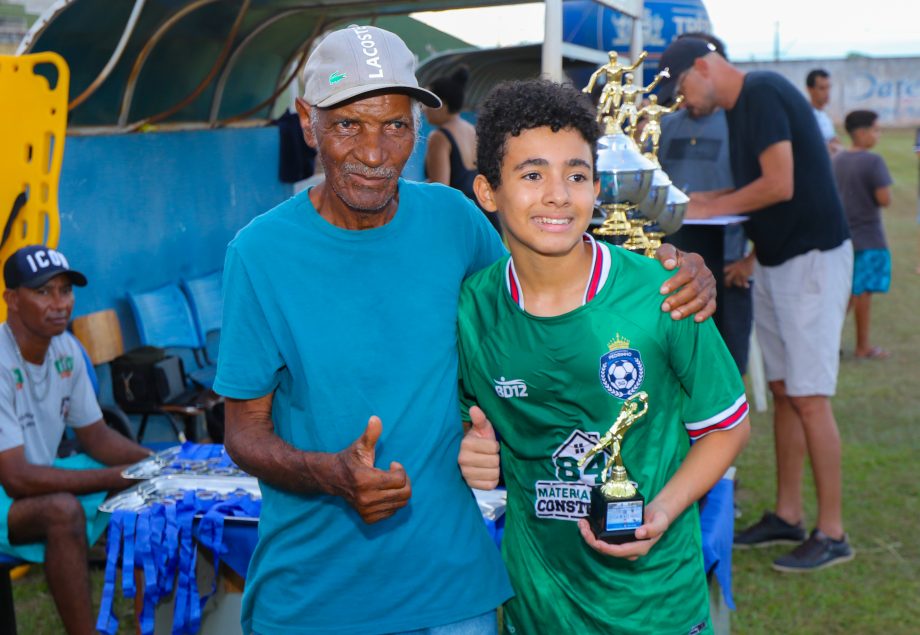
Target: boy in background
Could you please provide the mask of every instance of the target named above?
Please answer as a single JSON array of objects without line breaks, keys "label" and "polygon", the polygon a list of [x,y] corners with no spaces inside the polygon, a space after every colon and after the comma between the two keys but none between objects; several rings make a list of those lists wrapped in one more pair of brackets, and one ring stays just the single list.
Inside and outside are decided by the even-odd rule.
[{"label": "boy in background", "polygon": [[868,110],[854,110],[845,117],[845,128],[851,140],[851,146],[847,151],[839,153],[833,159],[834,173],[852,237],[854,252],[854,269],[850,307],[854,309],[856,330],[855,357],[859,359],[886,359],[891,353],[870,343],[870,310],[872,294],[888,292],[891,276],[891,260],[881,216],[881,208],[889,205],[891,201],[890,187],[892,180],[884,160],[881,156],[870,151],[877,144],[880,134],[877,112]]},{"label": "boy in background", "polygon": [[[575,632],[582,633],[712,633],[696,502],[722,476],[749,437],[747,405],[739,373],[713,323],[673,322],[658,309],[654,281],[664,282],[655,261],[597,241],[587,233],[599,185],[593,166],[599,132],[594,112],[574,88],[539,80],[500,84],[481,107],[477,126],[479,174],[473,184],[482,208],[498,214],[511,255],[467,279],[461,290],[458,324],[461,397],[472,426],[462,442],[458,461],[468,484],[481,489],[497,485],[500,459],[509,496],[502,550],[516,594],[505,606],[503,624],[507,633]],[[635,542],[615,545],[596,540],[586,520],[591,487],[597,485],[607,457],[601,454],[580,468],[578,463],[615,421],[623,402],[641,391],[648,393],[648,412],[628,432],[622,446],[623,463],[647,501],[644,524],[635,531]],[[493,425],[475,404],[490,414]]]}]

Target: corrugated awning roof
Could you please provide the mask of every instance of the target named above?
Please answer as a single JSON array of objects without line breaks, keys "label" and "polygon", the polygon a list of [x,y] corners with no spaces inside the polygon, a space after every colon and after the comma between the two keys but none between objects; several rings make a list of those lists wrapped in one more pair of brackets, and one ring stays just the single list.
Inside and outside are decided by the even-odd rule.
[{"label": "corrugated awning roof", "polygon": [[271,116],[273,104],[297,76],[313,39],[324,31],[353,22],[374,23],[400,34],[420,58],[464,43],[415,20],[394,17],[420,11],[516,3],[512,0],[487,1],[481,0],[396,1],[322,0],[314,3],[295,0],[136,0],[130,3],[107,0],[59,0],[35,24],[19,48],[19,53],[54,51],[66,58],[71,74],[71,99],[70,126],[117,128],[128,131],[159,123],[217,127],[251,119],[264,120]]},{"label": "corrugated awning roof", "polygon": [[[533,44],[493,49],[450,51],[432,56],[419,67],[417,76],[421,85],[427,85],[440,76],[449,75],[462,65],[469,69],[469,78],[465,89],[464,110],[476,111],[480,103],[497,83],[508,80],[535,78],[541,76],[541,45]],[[568,80],[577,84],[584,83],[586,77],[600,65],[607,62],[607,55],[600,51],[593,51],[581,47],[562,44],[563,70]]]}]

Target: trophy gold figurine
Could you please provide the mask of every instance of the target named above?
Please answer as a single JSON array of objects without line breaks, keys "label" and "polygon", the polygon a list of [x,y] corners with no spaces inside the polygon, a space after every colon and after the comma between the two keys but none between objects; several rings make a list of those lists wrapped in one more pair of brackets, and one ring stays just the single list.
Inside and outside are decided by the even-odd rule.
[{"label": "trophy gold figurine", "polygon": [[650,138],[652,147],[651,153],[657,160],[661,130],[660,121],[663,115],[675,112],[683,101],[683,95],[679,95],[670,107],[664,107],[658,104],[658,99],[656,95],[648,95],[649,104],[640,109],[638,113],[640,118],[644,116],[648,120],[640,135],[639,142],[640,147],[646,147],[648,141]]},{"label": "trophy gold figurine", "polygon": [[631,72],[624,75],[624,82],[620,89],[621,102],[614,119],[614,127],[621,128],[626,124],[625,130],[626,134],[632,137],[637,126],[639,114],[639,102],[644,94],[651,92],[663,78],[670,78],[669,69],[665,68],[655,76],[652,82],[646,86],[637,86],[634,82],[634,76]]},{"label": "trophy gold figurine", "polygon": [[616,51],[608,51],[608,63],[600,67],[591,75],[588,85],[583,89],[583,93],[591,93],[599,77],[604,74],[606,82],[599,99],[597,118],[598,122],[616,112],[620,105],[621,99],[621,79],[624,73],[635,71],[646,58],[648,53],[644,50],[633,65],[625,66],[618,63],[618,55]]},{"label": "trophy gold figurine", "polygon": [[635,541],[635,530],[643,524],[645,500],[634,482],[630,481],[622,460],[621,451],[624,434],[648,412],[648,396],[646,392],[640,391],[625,401],[618,416],[609,430],[578,462],[580,468],[597,454],[609,449],[610,457],[600,475],[601,485],[592,488],[588,520],[594,534],[598,539],[611,544],[618,544]]}]

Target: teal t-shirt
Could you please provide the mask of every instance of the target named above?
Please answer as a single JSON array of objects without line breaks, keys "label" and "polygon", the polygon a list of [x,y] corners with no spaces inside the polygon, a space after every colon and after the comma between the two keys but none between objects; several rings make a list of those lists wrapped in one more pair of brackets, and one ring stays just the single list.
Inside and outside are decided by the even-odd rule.
[{"label": "teal t-shirt", "polygon": [[252,221],[228,246],[224,275],[224,314],[215,391],[230,398],[250,399],[274,392],[273,418],[276,435],[304,451],[339,452],[364,433],[370,415],[379,415],[384,428],[376,449],[376,465],[385,470],[392,460],[403,464],[413,486],[409,504],[387,519],[368,526],[341,497],[294,494],[262,483],[263,502],[258,541],[248,572],[242,611],[244,633],[386,633],[448,624],[492,610],[512,594],[507,574],[456,462],[463,430],[458,409],[456,334],[457,303],[462,280],[504,254],[501,243],[483,215],[462,194],[449,188],[400,180],[398,213],[383,227],[355,232],[331,225],[318,214],[305,191]]}]

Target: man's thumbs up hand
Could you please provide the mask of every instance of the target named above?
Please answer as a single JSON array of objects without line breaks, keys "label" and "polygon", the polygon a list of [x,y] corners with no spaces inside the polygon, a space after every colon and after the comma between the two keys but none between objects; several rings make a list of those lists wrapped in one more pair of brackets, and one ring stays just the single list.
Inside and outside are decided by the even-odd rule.
[{"label": "man's thumbs up hand", "polygon": [[403,466],[396,462],[392,462],[386,471],[375,468],[376,445],[382,433],[382,423],[379,417],[371,416],[364,432],[347,448],[336,455],[340,485],[336,493],[345,499],[361,516],[366,523],[373,523],[388,517],[407,504],[411,494],[411,484]]}]

